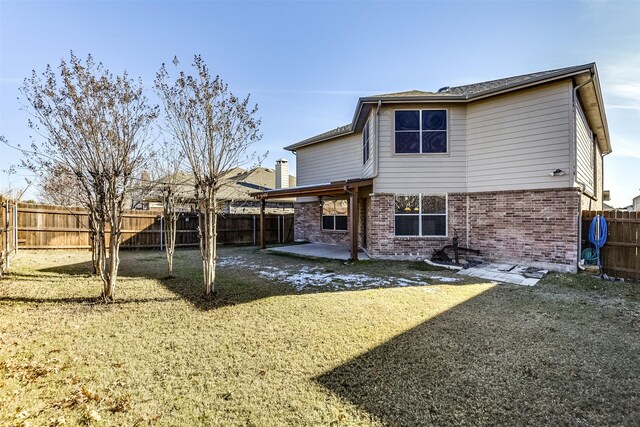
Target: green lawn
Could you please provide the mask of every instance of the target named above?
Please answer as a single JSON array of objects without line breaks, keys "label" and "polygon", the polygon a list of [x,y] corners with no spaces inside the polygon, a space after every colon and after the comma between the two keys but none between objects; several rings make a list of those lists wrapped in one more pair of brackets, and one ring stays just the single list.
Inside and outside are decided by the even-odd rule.
[{"label": "green lawn", "polygon": [[164,279],[165,259],[161,252],[124,252],[115,305],[97,304],[101,284],[88,274],[90,255],[83,252],[21,252],[12,265],[11,274],[0,281],[0,425],[312,425],[632,425],[640,418],[640,285],[598,281],[587,276],[551,275],[534,288],[480,282],[427,268],[424,263],[368,261],[353,266],[330,260],[311,260],[259,252],[252,248],[222,248],[217,280],[218,293],[212,302],[202,298],[198,255],[194,250],[176,253],[176,278]]}]

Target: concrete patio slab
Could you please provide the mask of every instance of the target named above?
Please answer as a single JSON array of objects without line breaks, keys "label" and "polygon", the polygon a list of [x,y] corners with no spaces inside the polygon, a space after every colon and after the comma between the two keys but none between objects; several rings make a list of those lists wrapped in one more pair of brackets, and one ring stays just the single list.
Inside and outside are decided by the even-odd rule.
[{"label": "concrete patio slab", "polygon": [[543,276],[548,273],[548,270],[538,269],[528,266],[504,264],[489,264],[478,266],[471,268],[458,271],[458,274],[513,284],[528,286],[535,286]]},{"label": "concrete patio slab", "polygon": [[[304,256],[345,260],[350,259],[350,248],[345,245],[333,245],[317,243],[308,243],[304,244],[269,248],[266,250],[271,251],[287,253]],[[358,256],[358,260],[368,260],[369,258],[363,251],[359,251]]]}]

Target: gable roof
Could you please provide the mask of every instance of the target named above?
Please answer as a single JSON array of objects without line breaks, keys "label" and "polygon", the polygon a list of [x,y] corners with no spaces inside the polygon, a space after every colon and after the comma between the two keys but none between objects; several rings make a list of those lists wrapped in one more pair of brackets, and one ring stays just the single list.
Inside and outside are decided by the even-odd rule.
[{"label": "gable roof", "polygon": [[435,92],[415,90],[383,94],[359,98],[355,114],[351,123],[306,139],[285,147],[286,150],[293,151],[299,148],[352,133],[361,129],[364,124],[363,116],[366,117],[373,106],[386,103],[421,102],[459,102],[464,103],[529,87],[588,73],[590,77],[585,81],[593,81],[593,98],[597,100],[597,105],[600,109],[601,132],[598,137],[605,140],[605,153],[611,152],[608,131],[595,63],[588,64],[543,71],[471,84],[452,87],[445,87]]},{"label": "gable roof", "polygon": [[[236,201],[245,200],[255,200],[249,194],[257,190],[261,191],[275,189],[275,170],[263,167],[257,167],[247,170],[236,166],[222,177],[223,182],[217,196],[221,200],[232,200]],[[193,198],[194,189],[194,179],[192,174],[183,172],[179,172],[171,176],[159,180],[176,184],[176,193],[187,199]],[[153,190],[149,196],[145,198],[146,201],[157,200],[161,200],[161,190]],[[296,187],[296,177],[289,175],[289,187]]]}]

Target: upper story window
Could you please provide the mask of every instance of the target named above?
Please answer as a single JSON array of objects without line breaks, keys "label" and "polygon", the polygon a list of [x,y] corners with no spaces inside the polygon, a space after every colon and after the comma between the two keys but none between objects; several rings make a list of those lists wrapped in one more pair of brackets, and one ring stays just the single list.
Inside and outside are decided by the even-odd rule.
[{"label": "upper story window", "polygon": [[363,132],[363,164],[364,164],[369,160],[370,152],[370,140],[369,121],[367,121],[364,127]]},{"label": "upper story window", "polygon": [[403,154],[408,153],[447,153],[447,110],[399,110],[395,112],[395,153]]},{"label": "upper story window", "polygon": [[418,194],[416,195],[396,195],[395,200],[395,236],[447,236],[447,194]]},{"label": "upper story window", "polygon": [[337,200],[333,201],[324,201],[322,205],[322,230],[336,230],[340,231],[347,230],[347,221],[348,205],[347,200]]}]

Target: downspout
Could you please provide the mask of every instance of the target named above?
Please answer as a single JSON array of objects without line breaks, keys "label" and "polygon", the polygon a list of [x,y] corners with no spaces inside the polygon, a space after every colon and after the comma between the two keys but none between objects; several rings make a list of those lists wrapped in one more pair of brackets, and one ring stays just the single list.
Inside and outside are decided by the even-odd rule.
[{"label": "downspout", "polygon": [[604,158],[606,155],[601,150],[600,155],[601,161],[600,165],[601,164],[600,168],[601,168],[600,172],[601,184],[600,188],[603,196],[601,202],[602,211],[604,211]]},{"label": "downspout", "polygon": [[581,192],[579,202],[578,229],[577,254],[578,260],[576,261],[580,264],[582,244],[582,196],[587,186],[582,182],[578,180],[577,171],[577,134],[576,130],[577,124],[576,120],[577,112],[577,91],[582,87],[593,82],[593,76],[590,74],[589,80],[573,88],[573,94],[572,101],[573,107],[572,116],[573,125],[571,130],[573,151],[574,155],[571,166],[572,170],[572,176],[575,182],[581,186]]},{"label": "downspout", "polygon": [[584,192],[586,188],[586,184],[578,180],[577,171],[577,134],[576,130],[577,124],[576,120],[577,110],[577,91],[582,87],[588,84],[593,82],[593,78],[591,77],[587,81],[577,86],[573,90],[573,96],[572,100],[573,104],[573,125],[571,131],[574,156],[572,160],[572,176],[575,182],[581,185],[581,191]]}]

